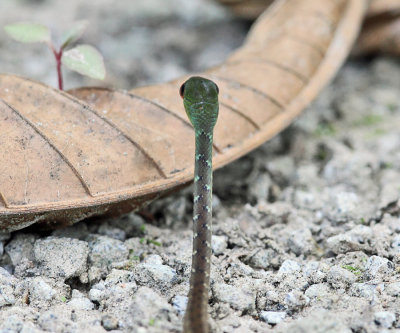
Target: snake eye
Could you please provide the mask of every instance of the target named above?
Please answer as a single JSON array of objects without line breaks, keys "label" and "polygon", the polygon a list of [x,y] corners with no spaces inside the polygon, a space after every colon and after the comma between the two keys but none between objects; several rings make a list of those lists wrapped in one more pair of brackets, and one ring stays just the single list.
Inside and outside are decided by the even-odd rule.
[{"label": "snake eye", "polygon": [[218,95],[219,93],[219,89],[218,85],[215,84],[217,92]]},{"label": "snake eye", "polygon": [[179,93],[182,98],[184,98],[184,96],[185,84],[182,84],[180,88]]}]

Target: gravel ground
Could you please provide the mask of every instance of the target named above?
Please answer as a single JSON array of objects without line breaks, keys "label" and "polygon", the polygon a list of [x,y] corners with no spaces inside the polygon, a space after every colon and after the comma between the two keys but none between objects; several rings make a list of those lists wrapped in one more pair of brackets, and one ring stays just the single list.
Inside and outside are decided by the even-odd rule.
[{"label": "gravel ground", "polygon": [[[351,61],[311,107],[287,130],[255,151],[215,173],[213,248],[210,301],[211,323],[215,332],[287,332],[291,333],[400,332],[400,135],[398,131],[400,123],[400,63],[392,59],[376,58],[367,62]],[[133,214],[117,219],[97,219],[47,233],[35,233],[31,230],[0,235],[0,332],[179,332],[187,298],[191,253],[191,188],[155,202],[141,215]],[[95,28],[84,41],[97,45],[106,56],[109,72],[106,84],[128,88],[135,84],[160,81],[218,62],[240,43],[246,31],[246,24],[239,22],[211,3],[198,7],[202,1],[168,1],[168,7],[163,0],[139,1],[125,9],[123,0],[111,6],[111,0],[101,0],[95,9],[79,1],[20,1],[2,0],[0,7],[1,22],[11,22],[35,12],[34,17],[54,26],[85,17],[91,19]],[[46,50],[34,47],[32,53],[0,34],[0,46],[3,70],[22,74],[54,84],[55,80],[45,67],[52,60]],[[67,75],[69,86],[92,83],[74,75]],[[59,21],[51,17],[58,5],[65,14]]]}]

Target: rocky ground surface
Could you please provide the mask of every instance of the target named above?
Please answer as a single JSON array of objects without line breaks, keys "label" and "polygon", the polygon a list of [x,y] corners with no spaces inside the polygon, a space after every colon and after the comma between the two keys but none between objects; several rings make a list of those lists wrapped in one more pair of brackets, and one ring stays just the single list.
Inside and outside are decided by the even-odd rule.
[{"label": "rocky ground surface", "polygon": [[[213,249],[210,301],[211,323],[215,332],[242,332],[339,333],[400,332],[400,133],[400,63],[392,59],[378,58],[368,61],[351,61],[311,107],[287,130],[255,151],[215,173]],[[191,253],[191,188],[153,203],[144,214],[151,222],[136,214],[117,219],[99,219],[80,223],[68,228],[45,233],[23,231],[0,235],[0,332],[179,332],[187,298]],[[78,1],[22,1],[1,0],[0,6],[1,23],[27,18],[29,14],[54,26],[79,18],[90,18],[95,27],[86,41],[98,46],[106,57],[109,73],[107,84],[124,87],[163,80],[219,61],[241,42],[247,26],[212,4],[200,6],[201,1],[155,1],[135,1],[135,6],[123,7],[129,2],[101,0],[96,8]],[[0,33],[2,71],[17,72],[52,84],[54,80],[46,68],[51,59],[46,50],[34,47],[32,54]],[[92,83],[74,75],[67,75],[71,85]],[[58,5],[63,17],[51,17]]]}]

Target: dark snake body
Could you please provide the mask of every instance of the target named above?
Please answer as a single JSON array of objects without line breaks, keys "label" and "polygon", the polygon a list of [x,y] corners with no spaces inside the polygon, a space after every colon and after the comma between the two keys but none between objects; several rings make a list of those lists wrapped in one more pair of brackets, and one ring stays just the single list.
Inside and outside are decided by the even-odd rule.
[{"label": "dark snake body", "polygon": [[198,77],[194,77],[185,82],[181,89],[181,94],[184,98],[185,109],[195,129],[195,157],[194,192],[193,225],[193,251],[189,298],[184,320],[184,333],[208,333],[208,298],[210,282],[210,274],[212,223],[212,153],[213,131],[218,115],[218,88],[212,81]]}]

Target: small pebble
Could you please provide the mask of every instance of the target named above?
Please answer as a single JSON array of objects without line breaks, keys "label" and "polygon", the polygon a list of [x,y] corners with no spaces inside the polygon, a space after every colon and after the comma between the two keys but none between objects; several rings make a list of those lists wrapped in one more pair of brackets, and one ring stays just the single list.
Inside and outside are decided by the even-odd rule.
[{"label": "small pebble", "polygon": [[155,264],[140,263],[135,267],[135,271],[136,279],[139,284],[144,285],[148,284],[161,289],[170,288],[177,280],[177,275],[175,270],[169,266],[165,265]]},{"label": "small pebble", "polygon": [[299,255],[303,254],[306,255],[310,254],[313,250],[315,246],[315,242],[309,229],[301,229],[296,231],[291,234],[288,240],[288,246],[292,252],[299,256]]},{"label": "small pebble", "polygon": [[123,241],[126,239],[126,235],[125,231],[119,228],[112,227],[106,223],[104,223],[99,227],[98,232],[99,234],[122,241]]},{"label": "small pebble", "polygon": [[172,302],[173,307],[176,309],[179,315],[183,315],[185,312],[187,306],[188,298],[187,296],[186,296],[177,295],[173,297]]},{"label": "small pebble", "polygon": [[396,252],[400,253],[400,235],[396,235],[393,239],[391,245],[391,246]]},{"label": "small pebble", "polygon": [[331,293],[329,286],[325,283],[317,283],[319,284],[314,284],[309,287],[305,292],[305,296],[306,296],[311,299],[316,298],[322,299],[330,295]]},{"label": "small pebble", "polygon": [[[147,287],[140,287],[130,300],[129,305],[129,313],[133,321],[137,327],[146,327],[159,325],[157,318],[164,318],[164,325],[171,321],[181,324],[181,320],[178,320],[176,313],[172,305],[167,302],[167,300],[158,293]],[[147,329],[142,332],[147,332]],[[163,331],[169,331],[168,329]]]},{"label": "small pebble", "polygon": [[400,296],[400,282],[394,282],[386,284],[385,289],[387,294],[391,296],[396,297]]},{"label": "small pebble", "polygon": [[112,315],[106,314],[107,315],[103,315],[101,321],[103,327],[108,331],[118,329],[118,320],[114,317]]},{"label": "small pebble", "polygon": [[35,242],[33,250],[35,260],[37,261],[41,270],[47,277],[60,278],[64,280],[74,277],[78,277],[85,274],[87,270],[88,246],[86,242],[70,238],[63,238],[49,237],[44,239],[40,239]]},{"label": "small pebble", "polygon": [[212,238],[211,246],[213,254],[217,256],[223,254],[225,251],[227,247],[227,237],[225,236],[219,236],[213,235]]},{"label": "small pebble", "polygon": [[50,285],[41,277],[36,277],[30,281],[29,286],[29,292],[30,302],[39,301],[49,301],[57,294],[56,290],[53,289],[51,285]]},{"label": "small pebble", "polygon": [[122,241],[106,236],[93,235],[89,237],[89,261],[91,265],[99,267],[103,270],[107,270],[111,265],[113,263],[123,261],[128,257],[129,252],[128,250]]},{"label": "small pebble", "polygon": [[385,258],[377,256],[371,256],[366,263],[364,275],[367,279],[375,279],[379,277],[380,276],[386,276],[390,274],[394,271],[394,265],[392,262]]},{"label": "small pebble", "polygon": [[260,314],[260,318],[269,324],[274,325],[278,324],[279,323],[285,319],[286,315],[286,313],[284,312],[264,311],[263,310]]},{"label": "small pebble", "polygon": [[100,290],[93,287],[93,288],[89,290],[88,296],[91,301],[98,302],[101,300],[102,300],[103,296],[105,293],[103,290]]},{"label": "small pebble", "polygon": [[86,297],[80,292],[79,291],[74,289],[72,292],[72,296],[70,301],[67,304],[76,310],[93,310],[94,308],[94,304]]},{"label": "small pebble", "polygon": [[157,265],[161,265],[163,264],[163,260],[162,260],[161,256],[155,254],[151,254],[151,255],[145,257],[143,261],[143,263]]},{"label": "small pebble", "polygon": [[17,315],[13,315],[9,316],[3,326],[4,328],[5,329],[1,330],[1,333],[8,333],[21,332],[22,329],[24,325],[23,319],[21,318]]},{"label": "small pebble", "polygon": [[359,297],[363,297],[369,299],[370,299],[374,296],[376,288],[376,285],[364,283],[355,283],[351,286],[350,293],[353,296]]},{"label": "small pebble", "polygon": [[11,305],[15,304],[16,300],[14,293],[14,289],[17,281],[8,271],[1,267],[0,268],[0,308],[4,306]]},{"label": "small pebble", "polygon": [[256,296],[254,292],[245,288],[238,288],[234,286],[222,283],[219,283],[215,285],[214,284],[213,289],[215,297],[218,302],[228,303],[233,309],[243,311],[248,311],[255,308],[255,300]]},{"label": "small pebble", "polygon": [[285,274],[290,274],[296,272],[301,271],[301,267],[296,261],[290,260],[285,260],[279,269],[278,273]]},{"label": "small pebble", "polygon": [[30,260],[34,260],[33,248],[36,238],[34,235],[29,234],[17,233],[5,247],[5,251],[10,257],[12,263],[15,267],[20,263],[23,258]]},{"label": "small pebble", "polygon": [[327,282],[330,283],[333,288],[338,289],[342,288],[346,288],[357,280],[357,276],[351,272],[339,266],[333,266],[329,271],[327,275]]},{"label": "small pebble", "polygon": [[391,328],[396,319],[395,313],[387,311],[382,311],[380,312],[376,312],[374,315],[374,317],[375,323],[379,326],[386,328]]},{"label": "small pebble", "polygon": [[262,249],[258,251],[250,258],[250,260],[249,265],[254,268],[257,268],[268,269],[271,264],[272,259],[273,261],[274,251],[270,249]]},{"label": "small pebble", "polygon": [[373,237],[373,232],[371,228],[366,226],[359,225],[354,228],[348,232],[330,237],[326,241],[327,248],[334,253],[337,254],[345,253],[362,250],[372,250],[368,244],[368,240]]},{"label": "small pebble", "polygon": [[309,297],[304,294],[300,291],[298,290],[294,290],[294,291],[287,293],[284,299],[284,302],[289,309],[293,311],[297,311],[301,310],[304,306],[308,305],[310,301]]}]

